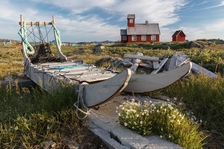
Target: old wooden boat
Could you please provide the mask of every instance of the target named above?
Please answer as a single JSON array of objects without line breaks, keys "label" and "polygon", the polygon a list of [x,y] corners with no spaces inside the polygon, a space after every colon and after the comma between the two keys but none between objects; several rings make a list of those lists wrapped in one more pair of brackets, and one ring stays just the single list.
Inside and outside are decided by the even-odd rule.
[{"label": "old wooden boat", "polygon": [[[50,91],[56,87],[60,86],[61,83],[77,84],[81,89],[79,89],[79,97],[81,97],[86,106],[89,107],[95,106],[103,102],[104,102],[118,94],[126,87],[131,76],[131,71],[127,69],[119,73],[115,73],[102,68],[98,68],[91,64],[80,63],[68,61],[66,56],[61,52],[61,46],[60,35],[55,25],[55,19],[53,16],[51,22],[27,22],[23,20],[23,16],[20,14],[20,29],[18,33],[22,40],[22,51],[24,59],[24,72],[25,76],[29,78],[34,82],[45,90]],[[43,37],[42,28],[46,29],[48,25],[52,29],[54,34],[54,42],[56,46],[57,52],[57,56],[51,52],[49,41],[45,41],[46,36]],[[33,40],[32,44],[28,41],[28,37],[34,34],[34,38],[39,38],[37,42]],[[45,32],[49,34],[49,30]]]}]

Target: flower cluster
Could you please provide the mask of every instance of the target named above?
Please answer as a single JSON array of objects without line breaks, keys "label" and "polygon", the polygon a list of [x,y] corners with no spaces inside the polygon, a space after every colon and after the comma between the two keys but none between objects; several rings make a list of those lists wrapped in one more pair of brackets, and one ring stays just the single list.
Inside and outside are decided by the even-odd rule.
[{"label": "flower cluster", "polygon": [[130,101],[125,102],[118,107],[117,106],[117,111],[119,118],[119,123],[124,126],[142,135],[149,135],[153,133],[158,135],[161,137],[176,143],[184,147],[196,142],[200,144],[203,140],[201,136],[203,134],[197,130],[199,125],[194,122],[193,119],[183,112],[182,113],[181,107],[175,106],[167,102],[162,102],[156,103],[150,102],[152,101],[137,102],[133,99]]},{"label": "flower cluster", "polygon": [[139,102],[135,102],[134,98],[133,100],[129,102],[129,101],[124,103],[118,107],[117,107],[119,118],[119,120],[120,124],[130,129],[135,131],[140,134],[145,135],[150,135],[152,126],[150,122],[151,122],[149,114],[150,114],[150,109],[149,109],[144,106]]}]

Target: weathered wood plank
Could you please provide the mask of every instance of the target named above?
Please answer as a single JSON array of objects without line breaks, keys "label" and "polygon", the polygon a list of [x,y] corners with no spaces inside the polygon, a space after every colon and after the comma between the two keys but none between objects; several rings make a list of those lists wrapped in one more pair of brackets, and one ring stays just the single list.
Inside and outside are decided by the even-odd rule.
[{"label": "weathered wood plank", "polygon": [[174,69],[176,66],[177,57],[177,53],[175,52],[171,58],[170,57],[169,64],[167,70],[168,71]]},{"label": "weathered wood plank", "polygon": [[159,62],[153,62],[153,69],[155,70],[159,68],[160,66]]},{"label": "weathered wood plank", "polygon": [[[201,73],[202,75],[209,76],[211,78],[217,78],[217,75],[214,73],[193,62],[191,62],[192,64],[192,71],[197,73]],[[186,55],[177,55],[177,64],[179,65],[187,60],[188,60]]]},{"label": "weathered wood plank", "polygon": [[197,72],[195,73],[200,73],[206,76],[208,76],[213,79],[213,78],[217,78],[217,75],[214,73],[210,71],[205,68],[204,68],[197,64],[193,62],[191,62],[192,64],[192,71]]},{"label": "weathered wood plank", "polygon": [[[33,26],[31,25],[52,25],[52,22],[23,22],[23,24],[29,25]],[[21,25],[21,22],[19,22],[19,25]]]},{"label": "weathered wood plank", "polygon": [[160,62],[159,68],[151,72],[150,74],[157,74],[165,64],[167,62],[168,58],[166,58]]},{"label": "weathered wood plank", "polygon": [[130,54],[124,54],[124,58],[138,59],[145,60],[155,61],[159,61],[159,58],[157,57],[143,56],[136,55]]},{"label": "weathered wood plank", "polygon": [[151,63],[146,63],[142,62],[138,65],[146,68],[153,68],[153,64]]},{"label": "weathered wood plank", "polygon": [[140,62],[141,64],[141,60],[139,59],[135,59],[133,63],[134,63],[130,68],[134,73],[137,69],[139,65]]}]

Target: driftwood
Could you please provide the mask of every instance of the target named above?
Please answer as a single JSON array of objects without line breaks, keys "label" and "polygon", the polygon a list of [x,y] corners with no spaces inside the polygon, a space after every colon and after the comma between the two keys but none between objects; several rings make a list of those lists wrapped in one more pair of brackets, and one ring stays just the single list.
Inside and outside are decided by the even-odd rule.
[{"label": "driftwood", "polygon": [[146,60],[155,61],[159,61],[159,58],[157,57],[144,56],[136,55],[129,54],[125,54],[124,57],[124,58],[137,59]]},{"label": "driftwood", "polygon": [[166,58],[160,62],[159,68],[151,72],[150,74],[157,74],[165,64],[167,62],[168,58]]},{"label": "driftwood", "polygon": [[216,74],[191,61],[190,60],[187,55],[183,54],[177,54],[175,51],[171,58],[164,58],[145,56],[142,53],[138,52],[135,54],[124,54],[124,60],[118,60],[114,62],[114,68],[118,68],[120,66],[118,65],[123,65],[125,67],[129,67],[132,71],[133,72],[137,71],[140,66],[142,68],[138,70],[142,71],[139,73],[148,74],[156,74],[160,72],[169,71],[176,68],[181,66],[184,64],[189,62],[193,64],[192,65],[191,72],[192,70],[193,74],[197,74],[202,73],[200,74],[208,76],[212,78],[216,78],[217,76]]},{"label": "driftwood", "polygon": [[183,55],[177,55],[177,61],[178,63],[176,64],[180,65],[180,64],[185,62],[188,61],[189,61],[192,63],[192,71],[198,74],[203,74],[201,75],[209,76],[211,78],[217,78],[217,75],[214,73],[193,62],[191,62],[187,56],[182,54]]}]

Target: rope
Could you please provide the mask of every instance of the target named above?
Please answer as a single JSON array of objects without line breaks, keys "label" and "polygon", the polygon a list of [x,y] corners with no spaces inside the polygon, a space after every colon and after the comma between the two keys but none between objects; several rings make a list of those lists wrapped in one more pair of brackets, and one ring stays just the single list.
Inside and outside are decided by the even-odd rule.
[{"label": "rope", "polygon": [[[74,105],[76,108],[76,115],[79,119],[83,120],[83,119],[87,118],[88,115],[90,115],[91,108],[89,111],[88,108],[84,103],[83,98],[82,94],[83,96],[84,85],[79,85],[78,96],[77,102],[74,103]],[[79,111],[83,113],[85,115],[82,117],[80,117],[78,113]],[[81,104],[81,105],[85,110],[84,112],[83,110],[79,108],[79,104]]]},{"label": "rope", "polygon": [[60,46],[61,46],[60,33],[60,32],[56,27],[53,21],[52,24],[52,25],[54,28],[55,29],[57,38],[56,39],[59,45]]},{"label": "rope", "polygon": [[[24,47],[25,45],[24,49],[25,48],[27,53],[32,55],[33,53],[34,55],[35,51],[34,49],[30,44],[27,39],[26,31],[27,33],[26,21],[24,24],[24,27],[20,29],[18,33],[20,36],[22,40],[25,44]],[[24,35],[23,37],[21,29],[23,29],[24,33]]]},{"label": "rope", "polygon": [[[85,105],[83,98],[83,94],[84,86],[86,85],[81,85],[83,84],[79,85],[78,96],[77,102],[74,103],[74,105],[76,108],[76,115],[79,119],[84,120],[89,115],[92,113],[95,117],[104,122],[108,122],[106,123],[110,122],[110,118],[107,116],[96,112],[91,109],[87,109],[89,108]],[[79,111],[83,113],[85,115],[82,117],[80,117],[78,113]],[[101,115],[107,118],[109,120],[105,120],[99,117],[99,115]],[[84,110],[83,110],[79,108],[79,104],[81,104],[81,105]]]}]

